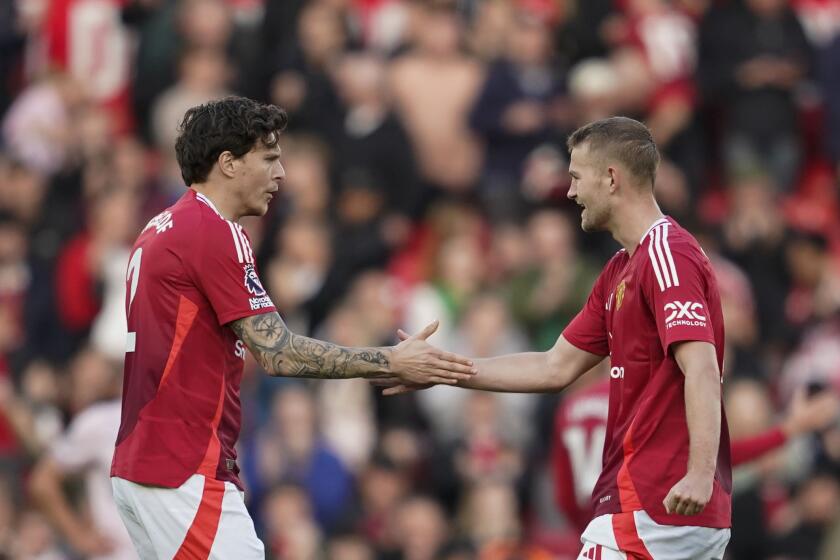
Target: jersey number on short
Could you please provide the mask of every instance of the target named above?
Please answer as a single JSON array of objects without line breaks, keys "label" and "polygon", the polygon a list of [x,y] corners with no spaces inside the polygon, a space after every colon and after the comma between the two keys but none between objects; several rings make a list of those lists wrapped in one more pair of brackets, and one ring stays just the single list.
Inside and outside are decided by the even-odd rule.
[{"label": "jersey number on short", "polygon": [[[132,255],[128,265],[126,279],[129,284],[129,303],[127,313],[127,318],[130,313],[133,300],[136,294],[139,278],[142,255],[142,248],[138,248]],[[126,352],[134,352],[136,343],[136,332],[128,332],[126,342]]]}]

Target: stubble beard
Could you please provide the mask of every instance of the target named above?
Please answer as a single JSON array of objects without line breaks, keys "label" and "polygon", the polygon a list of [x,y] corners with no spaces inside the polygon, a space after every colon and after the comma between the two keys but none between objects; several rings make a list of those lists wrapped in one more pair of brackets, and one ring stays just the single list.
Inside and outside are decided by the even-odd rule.
[{"label": "stubble beard", "polygon": [[587,208],[588,211],[586,219],[582,215],[581,220],[581,229],[587,233],[594,233],[604,231],[606,228],[606,217],[599,213],[598,214],[594,213],[591,209]]}]

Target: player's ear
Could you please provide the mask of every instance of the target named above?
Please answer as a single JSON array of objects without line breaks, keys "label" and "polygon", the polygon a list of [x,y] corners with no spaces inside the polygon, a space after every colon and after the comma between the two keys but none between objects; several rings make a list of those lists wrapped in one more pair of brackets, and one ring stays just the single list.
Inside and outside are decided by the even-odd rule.
[{"label": "player's ear", "polygon": [[236,165],[236,159],[230,151],[224,151],[218,156],[217,163],[222,174],[230,178],[231,178],[235,175]]},{"label": "player's ear", "polygon": [[609,192],[613,193],[616,191],[619,178],[619,173],[616,167],[611,166],[607,168],[609,183]]}]

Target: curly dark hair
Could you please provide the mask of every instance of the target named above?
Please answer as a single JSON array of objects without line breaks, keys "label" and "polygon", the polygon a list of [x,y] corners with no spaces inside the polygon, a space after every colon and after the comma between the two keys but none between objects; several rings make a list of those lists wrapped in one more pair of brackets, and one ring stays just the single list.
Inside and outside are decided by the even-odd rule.
[{"label": "curly dark hair", "polygon": [[187,186],[205,181],[220,154],[225,151],[230,151],[236,158],[240,158],[250,151],[259,140],[269,147],[274,147],[279,139],[279,133],[284,130],[289,120],[285,111],[273,105],[262,104],[248,98],[232,96],[190,108],[186,113],[180,125],[175,150],[182,177]]}]

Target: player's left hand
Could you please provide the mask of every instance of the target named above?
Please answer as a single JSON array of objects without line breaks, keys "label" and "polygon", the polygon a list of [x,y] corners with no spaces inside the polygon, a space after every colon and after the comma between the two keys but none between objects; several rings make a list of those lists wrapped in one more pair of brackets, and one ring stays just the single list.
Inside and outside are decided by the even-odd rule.
[{"label": "player's left hand", "polygon": [[439,321],[433,321],[417,334],[401,337],[402,341],[394,347],[391,356],[391,369],[388,377],[397,377],[405,384],[409,386],[436,384],[443,384],[454,385],[461,381],[468,380],[478,372],[471,359],[449,352],[443,351],[429,344],[426,339],[438,329]]},{"label": "player's left hand", "polygon": [[664,500],[663,504],[667,513],[673,513],[681,515],[698,515],[710,501],[713,489],[713,475],[698,475],[690,472],[673,486]]},{"label": "player's left hand", "polygon": [[[435,385],[435,383],[410,383],[398,377],[382,377],[378,378],[371,378],[369,381],[372,385],[383,388],[383,396],[393,396],[426,389]],[[397,334],[400,341],[404,342],[411,338],[411,335],[399,328]]]}]

